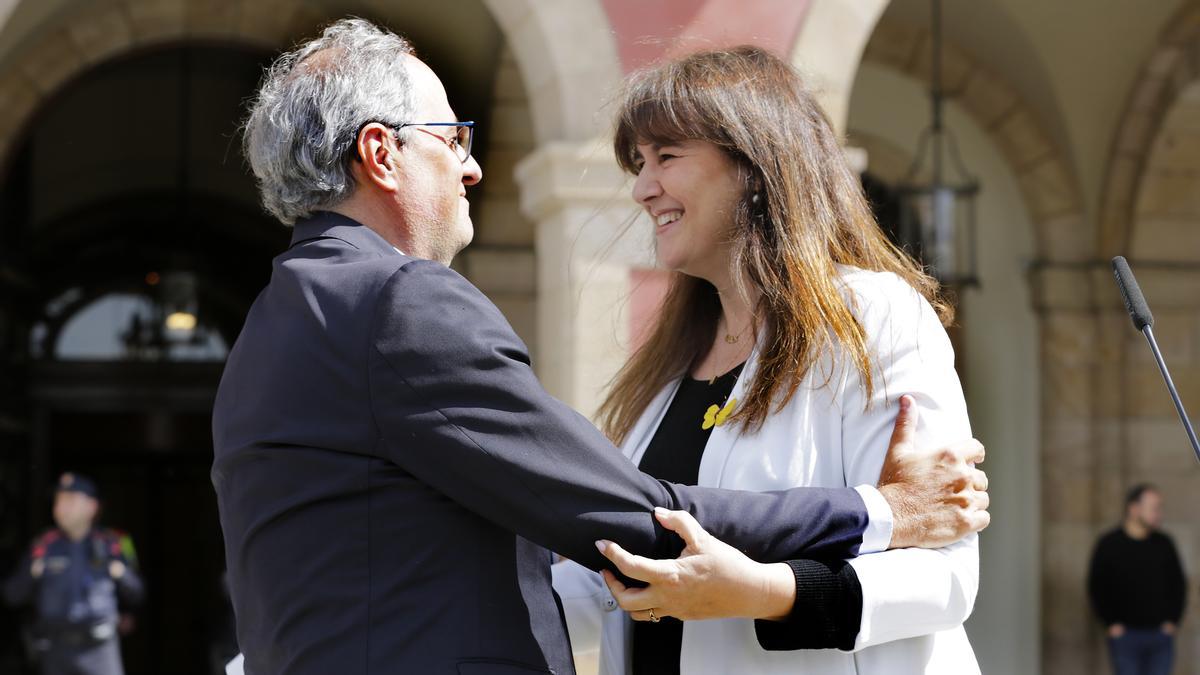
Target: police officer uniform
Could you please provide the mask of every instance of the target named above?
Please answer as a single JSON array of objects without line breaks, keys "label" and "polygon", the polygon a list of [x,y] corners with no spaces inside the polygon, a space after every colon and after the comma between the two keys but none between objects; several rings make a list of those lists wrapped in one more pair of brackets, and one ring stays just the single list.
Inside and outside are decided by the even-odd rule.
[{"label": "police officer uniform", "polygon": [[[144,588],[136,568],[136,558],[130,538],[117,530],[92,528],[81,540],[73,541],[57,526],[39,536],[4,589],[6,598],[13,605],[34,604],[33,643],[45,675],[124,675],[118,640],[119,604],[131,605],[140,603]],[[57,490],[79,492],[97,498],[95,483],[85,477],[67,472],[60,480]]]}]

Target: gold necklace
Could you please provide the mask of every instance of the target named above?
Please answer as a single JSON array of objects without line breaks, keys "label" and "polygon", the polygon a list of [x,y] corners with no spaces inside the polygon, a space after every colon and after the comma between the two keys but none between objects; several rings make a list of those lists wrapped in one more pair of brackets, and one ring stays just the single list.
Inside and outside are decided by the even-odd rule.
[{"label": "gold necklace", "polygon": [[736,344],[739,340],[742,335],[748,330],[751,324],[747,324],[739,333],[735,335],[730,333],[725,333],[724,338],[725,343],[730,344]]},{"label": "gold necklace", "polygon": [[[739,350],[735,353],[733,362],[725,369],[720,368],[719,364],[714,363],[714,370],[712,375],[708,380],[708,384],[710,385],[714,384],[716,379],[737,366],[741,359],[742,350]],[[725,341],[730,344],[736,343],[736,338],[733,342]]]}]

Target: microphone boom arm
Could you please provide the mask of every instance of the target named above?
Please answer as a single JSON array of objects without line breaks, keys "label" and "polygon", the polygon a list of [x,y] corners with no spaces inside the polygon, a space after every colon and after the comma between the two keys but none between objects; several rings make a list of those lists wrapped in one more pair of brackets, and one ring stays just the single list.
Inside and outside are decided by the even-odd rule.
[{"label": "microphone boom arm", "polygon": [[1146,337],[1165,383],[1171,396],[1180,419],[1184,426],[1198,461],[1200,461],[1200,443],[1173,382],[1155,339],[1150,325],[1144,325],[1141,331]]}]

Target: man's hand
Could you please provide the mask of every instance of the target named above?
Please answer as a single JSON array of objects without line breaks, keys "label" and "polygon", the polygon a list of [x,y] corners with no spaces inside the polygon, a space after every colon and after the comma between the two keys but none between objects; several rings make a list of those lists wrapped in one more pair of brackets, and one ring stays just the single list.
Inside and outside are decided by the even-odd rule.
[{"label": "man's hand", "polygon": [[124,575],[126,571],[126,566],[121,560],[112,560],[109,564],[109,576],[114,579],[117,580],[121,579]]},{"label": "man's hand", "polygon": [[32,561],[30,571],[32,578],[39,579],[43,575],[45,568],[45,560],[39,556]]},{"label": "man's hand", "polygon": [[1125,631],[1123,624],[1116,623],[1109,626],[1107,630],[1108,637],[1116,639],[1121,637]]},{"label": "man's hand", "polygon": [[984,448],[977,440],[971,440],[935,450],[919,450],[914,446],[918,415],[912,396],[904,395],[900,401],[900,411],[880,476],[879,489],[893,511],[893,533],[890,548],[918,547],[936,548],[955,542],[970,533],[984,529],[990,521],[986,474],[970,464],[984,461]]},{"label": "man's hand", "polygon": [[1176,625],[1172,622],[1164,622],[1161,626],[1161,632],[1166,635],[1171,636],[1175,635],[1177,629]]}]

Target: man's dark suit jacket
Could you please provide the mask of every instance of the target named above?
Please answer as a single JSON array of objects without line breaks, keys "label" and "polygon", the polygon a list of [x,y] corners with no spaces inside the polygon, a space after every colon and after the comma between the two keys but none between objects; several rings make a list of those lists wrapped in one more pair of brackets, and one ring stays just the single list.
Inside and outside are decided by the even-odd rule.
[{"label": "man's dark suit jacket", "polygon": [[764,562],[805,555],[854,555],[868,520],[862,499],[851,489],[801,489],[780,493],[742,493],[664,483],[642,474],[585,419],[545,392],[533,374],[526,349],[497,308],[466,280],[440,263],[403,256],[372,230],[338,214],[321,213],[296,225],[291,248],[274,260],[271,281],[256,301],[226,365],[213,414],[215,461],[211,475],[217,492],[237,627],[248,675],[487,674],[573,673],[572,656],[558,601],[551,588],[549,548],[595,569],[607,565],[593,541],[608,538],[641,555],[676,557],[682,544],[651,517],[653,506],[690,511],[714,535]]}]

